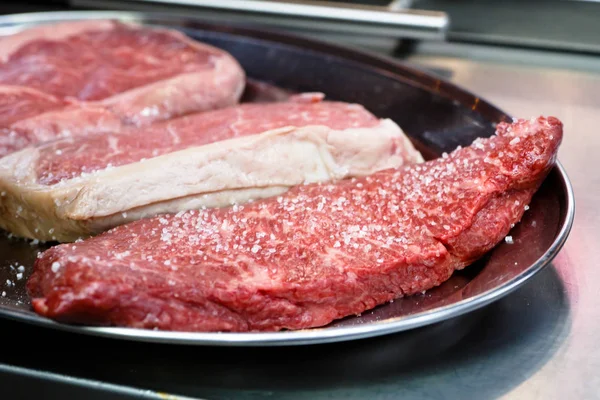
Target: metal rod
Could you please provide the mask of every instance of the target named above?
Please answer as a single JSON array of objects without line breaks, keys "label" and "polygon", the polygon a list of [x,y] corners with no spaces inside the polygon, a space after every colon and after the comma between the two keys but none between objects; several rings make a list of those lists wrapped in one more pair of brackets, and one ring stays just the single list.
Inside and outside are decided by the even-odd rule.
[{"label": "metal rod", "polygon": [[392,29],[397,29],[396,36],[407,37],[433,37],[444,38],[449,24],[449,19],[447,14],[443,12],[406,9],[398,6],[403,2],[392,2],[388,7],[337,3],[321,1],[297,1],[243,0],[130,0],[124,2],[163,5],[185,6],[191,8],[233,13],[253,14],[257,16],[283,18],[313,22],[321,21],[325,23],[342,23],[358,25],[367,25],[375,27],[385,28],[388,32]]}]

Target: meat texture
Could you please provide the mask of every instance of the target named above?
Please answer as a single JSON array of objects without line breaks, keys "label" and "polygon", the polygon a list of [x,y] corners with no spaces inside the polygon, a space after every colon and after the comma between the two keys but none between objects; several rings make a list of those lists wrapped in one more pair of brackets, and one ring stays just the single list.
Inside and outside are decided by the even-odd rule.
[{"label": "meat texture", "polygon": [[237,61],[229,54],[219,49],[193,40],[175,30],[142,26],[106,20],[61,23],[33,28],[0,39],[0,126],[1,131],[0,156],[30,144],[65,136],[83,135],[92,132],[113,132],[123,126],[133,125],[138,126],[190,113],[220,108],[236,104],[240,99],[245,83],[245,73]]},{"label": "meat texture", "polygon": [[380,120],[360,105],[324,101],[309,95],[293,97],[293,101],[264,104],[247,104],[188,116],[142,128],[130,129],[117,135],[103,134],[57,140],[11,154],[0,160],[0,226],[16,235],[43,240],[72,241],[126,222],[161,213],[206,207],[219,207],[280,194],[295,185],[313,182],[321,182],[366,175],[382,169],[424,161],[401,130],[392,120]]},{"label": "meat texture", "polygon": [[562,124],[557,118],[541,118],[499,124],[496,137],[477,139],[471,146],[459,149],[438,159],[397,169],[388,169],[365,177],[334,183],[299,186],[278,197],[245,205],[215,210],[181,212],[127,224],[82,242],[54,247],[42,254],[28,283],[34,309],[39,314],[63,322],[188,331],[271,331],[323,326],[338,318],[360,313],[391,300],[427,290],[447,280],[455,270],[465,267],[496,245],[520,219],[530,200],[554,163],[562,137]]}]

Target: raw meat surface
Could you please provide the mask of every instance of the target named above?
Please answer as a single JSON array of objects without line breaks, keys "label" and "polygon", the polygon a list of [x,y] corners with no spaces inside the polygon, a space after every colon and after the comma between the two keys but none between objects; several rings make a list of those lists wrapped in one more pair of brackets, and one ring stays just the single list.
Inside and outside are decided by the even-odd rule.
[{"label": "raw meat surface", "polygon": [[[39,37],[25,42],[8,54],[3,54],[3,61],[0,65],[0,84],[30,87],[61,98],[70,97],[86,101],[101,100],[130,89],[185,73],[212,69],[214,65],[211,58],[220,56],[221,52],[207,47],[201,51],[191,41],[183,39],[166,30],[144,29],[135,28],[115,22],[109,22],[98,25],[80,26],[68,32],[68,36],[55,40]],[[71,24],[68,23],[53,27],[59,30],[69,28]],[[10,36],[3,40],[16,40]],[[0,48],[4,44],[0,40]]]},{"label": "raw meat surface", "polygon": [[60,109],[67,104],[63,101],[56,97],[34,89],[16,86],[0,85],[0,156],[7,154],[17,149],[22,148],[32,142],[27,134],[23,134],[10,127],[20,120],[27,119],[34,116],[51,110]]},{"label": "raw meat surface", "polygon": [[235,59],[222,50],[197,42],[174,30],[152,28],[110,21],[84,21],[63,23],[34,28],[0,39],[0,127],[1,131],[0,156],[34,143],[65,137],[118,130],[127,125],[139,126],[194,112],[221,108],[236,104],[240,99],[245,83],[245,73]]},{"label": "raw meat surface", "polygon": [[40,184],[51,185],[91,172],[127,164],[188,148],[266,131],[287,126],[325,125],[333,129],[343,129],[357,127],[369,127],[379,124],[379,119],[359,105],[337,102],[326,102],[306,103],[302,101],[285,102],[264,104],[244,104],[219,110],[187,116],[147,127],[131,129],[118,135],[99,135],[67,139],[40,147],[37,174]]},{"label": "raw meat surface", "polygon": [[427,290],[447,280],[455,270],[463,268],[497,244],[520,219],[529,201],[554,163],[562,137],[562,124],[557,118],[541,118],[499,124],[496,137],[476,140],[472,145],[435,160],[403,168],[385,170],[366,177],[330,184],[298,186],[282,196],[246,205],[214,210],[181,212],[127,224],[85,241],[53,247],[38,257],[28,287],[34,310],[43,316],[66,322],[191,331],[269,331],[323,326],[338,318],[359,313],[396,298]]},{"label": "raw meat surface", "polygon": [[29,118],[41,113],[65,106],[65,102],[54,96],[32,89],[16,86],[0,85],[0,129],[8,127],[15,122],[24,119]]}]

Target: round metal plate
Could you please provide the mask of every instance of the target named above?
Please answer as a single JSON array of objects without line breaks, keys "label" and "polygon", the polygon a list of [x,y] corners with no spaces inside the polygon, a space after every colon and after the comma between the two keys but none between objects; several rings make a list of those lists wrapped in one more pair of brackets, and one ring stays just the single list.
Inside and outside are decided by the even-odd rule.
[{"label": "round metal plate", "polygon": [[[321,91],[330,99],[361,103],[379,117],[393,119],[403,128],[426,158],[433,158],[460,145],[469,145],[475,138],[490,136],[494,131],[495,123],[511,118],[487,102],[439,78],[396,61],[367,53],[278,32],[271,32],[239,26],[218,26],[184,17],[147,13],[100,12],[14,14],[0,18],[0,34],[10,34],[33,25],[70,20],[110,18],[178,29],[197,39],[225,49],[239,60],[250,78],[271,84],[290,91]],[[37,253],[44,249],[4,235],[0,239],[0,284],[5,285],[6,280],[14,281],[16,285],[0,289],[4,293],[0,300],[0,316],[53,328],[93,335],[148,342],[199,345],[238,346],[279,346],[337,342],[383,335],[429,325],[469,313],[505,296],[529,280],[555,257],[567,239],[574,219],[574,200],[572,187],[562,166],[558,162],[534,198],[522,221],[511,232],[515,244],[500,243],[482,259],[462,271],[457,272],[444,284],[423,294],[400,299],[358,316],[345,318],[322,328],[271,333],[195,333],[100,327],[88,327],[55,323],[32,312],[24,287]],[[16,272],[10,266],[16,264],[25,266],[24,278],[16,280]]]}]

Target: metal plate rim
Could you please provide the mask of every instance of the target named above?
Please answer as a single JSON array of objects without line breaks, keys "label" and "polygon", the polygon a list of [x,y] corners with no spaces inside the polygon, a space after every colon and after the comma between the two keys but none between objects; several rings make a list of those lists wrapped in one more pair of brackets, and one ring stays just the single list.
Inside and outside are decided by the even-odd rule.
[{"label": "metal plate rim", "polygon": [[[14,311],[0,309],[0,316],[44,327],[108,338],[183,345],[235,346],[285,346],[329,343],[361,339],[401,332],[422,327],[460,316],[481,308],[507,295],[523,285],[552,261],[562,248],[568,237],[574,221],[575,207],[573,187],[562,164],[557,160],[553,169],[557,171],[565,193],[565,214],[560,228],[554,240],[544,253],[527,269],[502,285],[473,297],[448,305],[412,315],[352,326],[329,328],[325,327],[283,332],[237,333],[180,332],[110,327],[86,327],[58,323],[48,319],[37,318]],[[110,11],[72,11],[70,12],[45,12],[7,15],[0,17],[0,26],[71,20],[109,18],[140,20],[154,17],[177,19],[176,14]],[[339,45],[334,45],[307,38],[297,37],[305,43],[313,43],[379,60],[427,76],[428,74],[406,66],[391,58]],[[468,94],[465,89],[440,79],[448,86]],[[293,39],[295,35],[286,33],[281,35]],[[482,101],[494,108],[493,104]]]}]

